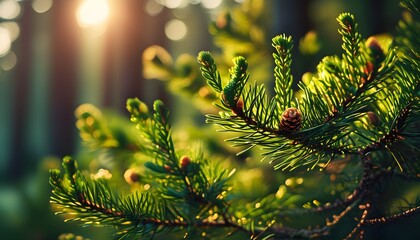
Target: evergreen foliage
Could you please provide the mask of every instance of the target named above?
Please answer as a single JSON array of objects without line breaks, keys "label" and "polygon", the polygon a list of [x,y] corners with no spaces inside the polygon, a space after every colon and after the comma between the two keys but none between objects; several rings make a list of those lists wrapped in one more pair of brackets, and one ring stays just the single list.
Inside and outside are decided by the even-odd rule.
[{"label": "evergreen foliage", "polygon": [[[342,40],[342,54],[323,58],[310,78],[300,81],[296,90],[291,72],[293,39],[281,34],[272,39],[274,65],[274,88],[268,90],[264,84],[253,83],[246,57],[234,56],[228,79],[223,78],[210,52],[200,52],[197,58],[202,75],[219,99],[214,103],[220,110],[219,114],[207,114],[207,123],[219,125],[223,132],[230,132],[228,141],[240,149],[237,155],[248,154],[251,149],[262,154],[262,159],[273,165],[279,174],[271,184],[285,181],[259,197],[248,197],[243,192],[250,191],[238,184],[241,173],[250,173],[244,166],[217,160],[216,153],[204,153],[202,149],[190,149],[179,147],[174,140],[169,111],[161,101],[155,101],[151,113],[145,103],[136,98],[127,100],[127,109],[131,115],[130,119],[137,129],[137,138],[112,136],[94,108],[80,110],[77,114],[82,138],[94,149],[128,148],[132,155],[138,155],[133,164],[142,170],[141,174],[126,171],[125,178],[129,184],[138,183],[144,187],[131,190],[115,187],[105,175],[88,177],[72,157],[63,158],[63,170],[51,170],[50,183],[53,187],[51,201],[59,214],[65,214],[66,221],[80,221],[85,225],[112,226],[116,228],[115,234],[120,240],[173,234],[193,239],[202,238],[264,239],[317,238],[347,239],[369,237],[369,227],[393,222],[418,214],[420,210],[418,186],[420,173],[419,154],[420,135],[419,128],[420,27],[419,22],[420,12],[414,0],[401,3],[411,13],[399,23],[398,34],[389,46],[381,45],[374,37],[364,39],[358,31],[358,24],[351,13],[340,14],[337,19]],[[398,201],[394,198],[387,200],[393,202],[387,205],[383,202],[384,189],[402,181],[418,197],[409,199],[404,206],[397,207]],[[306,178],[308,183],[304,188],[299,186]],[[130,143],[119,144],[121,138]],[[306,215],[312,220],[302,219]]]},{"label": "evergreen foliage", "polygon": [[145,162],[144,166],[150,171],[149,182],[153,190],[142,193],[137,192],[125,196],[110,188],[106,178],[86,178],[79,169],[75,160],[70,157],[65,157],[63,161],[64,174],[57,170],[51,170],[50,182],[53,187],[52,203],[61,205],[62,209],[60,213],[69,213],[67,221],[81,221],[86,225],[117,226],[120,239],[130,239],[136,235],[151,236],[177,228],[184,228],[191,232],[195,226],[206,226],[219,225],[214,221],[215,215],[225,216],[228,203],[225,199],[227,192],[227,182],[233,173],[219,165],[210,163],[198,150],[191,159],[186,161],[187,156],[180,156],[175,149],[172,139],[169,112],[161,101],[155,101],[153,108],[154,112],[149,114],[147,107],[137,99],[128,99],[127,108],[131,114],[131,121],[135,123],[142,137],[142,142],[138,144],[138,150],[154,160]]}]

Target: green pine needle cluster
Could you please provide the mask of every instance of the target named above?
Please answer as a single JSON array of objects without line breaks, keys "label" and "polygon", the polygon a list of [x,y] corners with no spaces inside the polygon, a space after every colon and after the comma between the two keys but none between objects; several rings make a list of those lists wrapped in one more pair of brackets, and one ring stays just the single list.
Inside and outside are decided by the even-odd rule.
[{"label": "green pine needle cluster", "polygon": [[184,229],[188,232],[193,231],[194,227],[201,226],[205,227],[219,224],[223,227],[227,223],[219,223],[216,219],[226,217],[228,203],[226,199],[228,192],[227,182],[234,172],[234,169],[230,171],[217,164],[211,163],[200,153],[193,156],[180,155],[175,149],[172,139],[169,112],[161,101],[155,101],[153,108],[153,113],[149,113],[147,106],[137,99],[128,99],[127,108],[131,114],[131,120],[139,130],[143,141],[137,145],[141,153],[152,159],[143,163],[148,170],[149,185],[150,190],[142,193],[136,192],[127,195],[110,188],[110,184],[106,177],[92,178],[86,177],[78,167],[77,163],[72,157],[65,157],[63,161],[64,173],[57,169],[51,170],[50,183],[53,187],[51,202],[59,208],[58,214],[65,214],[68,221],[81,221],[86,225],[115,226],[120,239],[130,239],[137,235],[153,237],[155,234],[169,231],[175,228]]},{"label": "green pine needle cluster", "polygon": [[[383,49],[375,39],[364,40],[357,31],[357,25],[352,14],[343,13],[337,19],[341,28],[343,54],[341,58],[337,56],[325,57],[318,66],[317,71],[309,82],[299,82],[300,98],[293,100],[292,78],[290,74],[292,39],[283,35],[273,38],[273,46],[277,53],[273,54],[276,66],[274,70],[275,80],[274,96],[270,98],[265,87],[256,84],[238,88],[242,95],[231,99],[236,102],[226,103],[222,94],[222,110],[226,108],[232,110],[222,112],[218,115],[208,115],[208,122],[220,125],[224,130],[238,132],[239,136],[229,139],[236,146],[244,146],[247,150],[260,145],[266,157],[275,164],[275,168],[292,169],[307,165],[312,169],[320,164],[324,166],[335,158],[347,155],[357,155],[368,152],[385,151],[392,155],[399,168],[408,170],[412,160],[404,158],[404,155],[398,152],[401,144],[411,148],[418,142],[419,132],[415,128],[419,105],[418,88],[419,82],[418,63],[399,55],[405,54],[394,44],[388,49]],[[290,132],[283,129],[280,123],[281,113],[290,107],[297,107],[302,115],[302,128],[298,131]],[[215,66],[211,68],[216,72],[208,73],[207,64],[215,65],[209,52],[201,52],[198,57],[198,61],[202,66],[203,75],[212,87],[217,84],[206,76],[218,74]],[[231,90],[229,83],[223,88]],[[219,81],[218,89],[222,88]],[[412,69],[406,69],[409,65]]]},{"label": "green pine needle cluster", "polygon": [[293,46],[293,42],[291,36],[287,37],[283,35],[272,38],[272,45],[276,51],[273,55],[275,62],[275,67],[274,71],[275,79],[275,89],[276,97],[281,99],[276,100],[278,105],[277,109],[285,109],[292,106],[293,94],[292,83],[293,85],[293,76],[291,75],[292,57],[291,53]]}]

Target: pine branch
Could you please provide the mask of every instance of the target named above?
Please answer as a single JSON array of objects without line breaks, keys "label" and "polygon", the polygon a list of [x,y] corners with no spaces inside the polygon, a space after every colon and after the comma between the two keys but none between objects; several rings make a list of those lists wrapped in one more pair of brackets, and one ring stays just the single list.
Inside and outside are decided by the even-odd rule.
[{"label": "pine branch", "polygon": [[[420,32],[419,27],[420,11],[418,5],[419,5],[417,0],[404,0],[400,2],[400,3],[403,8],[407,10],[407,15],[402,19],[399,22],[397,30],[399,31],[399,36],[396,37],[395,41],[402,51],[411,59],[416,60],[420,55],[419,51],[420,41],[419,42]],[[417,72],[419,71],[417,67]]]},{"label": "pine branch", "polygon": [[133,150],[137,149],[136,144],[128,144],[129,140],[131,140],[129,135],[126,131],[122,130],[118,132],[112,130],[112,126],[106,121],[105,117],[102,113],[98,108],[91,104],[82,104],[75,110],[76,122],[76,127],[78,128],[80,136],[83,141],[83,144],[93,150],[99,148],[121,150]]},{"label": "pine branch", "polygon": [[361,229],[364,223],[365,222],[369,212],[368,209],[370,208],[370,204],[365,204],[367,205],[361,205],[359,206],[363,211],[359,219],[357,224],[353,229],[344,239],[347,240],[353,238],[354,235],[355,237],[355,234],[359,233],[359,234],[358,238],[362,239],[364,234],[364,231],[362,230]]},{"label": "pine branch", "polygon": [[[68,221],[81,221],[86,225],[109,226],[116,226],[119,230],[118,234],[122,235],[121,238],[134,232],[141,234],[147,234],[151,232],[163,230],[157,222],[161,221],[163,209],[157,206],[165,207],[163,202],[158,203],[150,194],[137,194],[123,198],[118,197],[114,195],[105,182],[86,179],[78,169],[77,164],[72,158],[66,157],[63,161],[63,166],[65,171],[62,176],[59,170],[51,170],[50,183],[53,187],[51,203],[55,204],[62,210],[57,214],[66,214]],[[169,213],[165,219],[171,219]]]},{"label": "pine branch", "polygon": [[338,30],[342,37],[342,42],[343,40],[342,48],[344,51],[342,58],[344,62],[347,66],[343,70],[344,83],[353,83],[357,82],[360,78],[361,72],[359,66],[366,66],[366,60],[362,54],[360,54],[360,44],[362,39],[361,35],[357,32],[358,25],[355,23],[353,14],[347,13],[343,13],[338,16],[337,20],[342,28]]},{"label": "pine branch", "polygon": [[273,38],[272,42],[272,46],[276,49],[276,53],[273,53],[274,60],[276,66],[274,70],[275,82],[275,91],[278,103],[278,108],[281,112],[291,106],[293,94],[292,86],[293,80],[291,73],[291,65],[292,61],[291,54],[293,43],[291,36],[287,37],[284,35],[280,35]]},{"label": "pine branch", "polygon": [[[313,80],[320,84],[309,85],[298,84],[304,93],[300,106],[304,116],[303,129],[295,132],[284,131],[280,126],[278,109],[287,107],[291,100],[291,76],[287,75],[290,68],[290,52],[279,52],[284,48],[277,46],[278,55],[274,54],[276,64],[275,75],[275,89],[277,101],[268,99],[264,85],[251,85],[243,93],[243,100],[231,105],[224,104],[232,113],[225,112],[219,116],[207,115],[207,122],[219,125],[226,131],[239,133],[239,136],[227,140],[238,146],[246,148],[238,154],[260,145],[264,151],[263,155],[270,158],[270,162],[279,161],[274,168],[293,169],[306,164],[315,165],[331,161],[336,155],[361,155],[364,168],[362,177],[356,189],[344,199],[312,209],[310,211],[321,212],[329,211],[342,207],[346,208],[333,221],[326,224],[330,227],[336,224],[359,204],[365,207],[357,224],[347,237],[351,237],[358,233],[362,236],[364,223],[370,212],[371,193],[375,184],[383,180],[383,175],[373,169],[369,154],[376,151],[388,151],[402,170],[399,158],[396,154],[400,143],[411,144],[403,135],[413,141],[419,134],[411,129],[417,115],[418,99],[415,95],[418,90],[418,77],[415,77],[418,70],[413,68],[419,63],[410,58],[397,58],[398,53],[395,48],[389,49],[386,55],[376,40],[372,38],[364,44],[351,14],[346,13],[339,16],[338,21],[342,28],[339,31],[342,36],[344,53],[341,59],[337,57],[326,57],[318,68],[318,77]],[[361,125],[356,123],[366,115],[374,121],[375,115],[367,111],[373,106],[384,121],[377,126],[379,130],[373,131],[368,124]],[[319,106],[319,111],[312,111],[313,106]],[[285,38],[278,37],[274,42],[280,39],[286,42]],[[382,104],[387,104],[388,108],[384,108]],[[288,215],[287,211],[281,214]]]},{"label": "pine branch", "polygon": [[161,101],[155,101],[154,106],[154,113],[138,122],[138,113],[132,109],[138,109],[142,102],[137,99],[129,99],[128,102],[131,102],[131,106],[137,106],[130,109],[133,122],[137,123],[138,128],[144,133],[148,143],[146,154],[156,157],[154,162],[146,162],[145,166],[151,170],[156,174],[161,175],[166,179],[159,184],[162,184],[161,193],[170,198],[177,198],[181,200],[189,200],[193,199],[203,205],[209,204],[217,206],[222,210],[224,204],[219,195],[224,191],[226,182],[232,175],[234,171],[228,173],[227,170],[220,171],[218,166],[214,166],[214,171],[206,171],[203,169],[211,163],[204,159],[203,155],[199,154],[193,158],[185,155],[181,156],[177,154],[172,139],[169,112]]},{"label": "pine branch", "polygon": [[[352,15],[347,13],[339,15],[338,20],[342,29],[338,30],[342,35],[344,53],[342,59],[335,57],[325,58],[318,68],[318,85],[307,86],[303,84],[298,85],[305,94],[300,104],[303,115],[302,130],[294,132],[287,131],[280,126],[282,121],[279,117],[279,109],[290,104],[292,93],[290,89],[292,81],[290,74],[290,59],[291,39],[284,36],[279,36],[273,39],[273,45],[278,49],[278,54],[274,54],[276,64],[275,75],[276,79],[275,90],[278,100],[268,99],[264,85],[254,85],[244,89],[242,100],[235,96],[231,103],[225,103],[222,97],[223,109],[230,109],[232,113],[224,112],[222,116],[208,115],[207,122],[220,125],[227,131],[237,132],[242,135],[228,140],[234,142],[234,146],[246,147],[240,154],[258,145],[266,151],[262,153],[273,161],[282,161],[275,168],[288,168],[292,169],[303,164],[311,164],[312,168],[321,162],[329,162],[334,156],[346,154],[358,154],[359,149],[364,147],[379,138],[387,138],[387,136],[380,136],[366,125],[361,128],[355,123],[368,114],[369,107],[391,100],[397,102],[388,102],[390,109],[388,115],[392,115],[392,119],[397,119],[396,109],[400,109],[402,103],[408,103],[413,98],[408,89],[401,89],[399,96],[389,97],[393,87],[397,87],[403,77],[395,78],[395,83],[385,83],[398,68],[395,51],[391,49],[386,56],[375,39],[370,39],[366,48],[357,30],[357,26]],[[407,81],[402,85],[411,88],[417,84]],[[280,100],[287,104],[276,106],[275,102]],[[319,111],[313,111],[311,106],[319,106]],[[391,129],[386,125],[381,125],[384,129]],[[378,105],[381,114],[384,108]]]},{"label": "pine branch", "polygon": [[[375,39],[370,41],[367,50],[361,42],[361,37],[357,31],[357,26],[352,15],[347,13],[339,16],[338,21],[342,27],[339,31],[342,35],[344,52],[342,60],[335,57],[325,57],[318,67],[318,80],[321,85],[310,86],[300,85],[301,89],[305,92],[304,100],[309,100],[309,103],[320,105],[324,113],[328,108],[330,112],[323,122],[328,122],[333,123],[337,121],[350,123],[355,121],[363,115],[367,106],[372,102],[379,98],[375,96],[381,91],[381,85],[389,76],[392,71],[392,65],[395,60],[395,55],[391,50],[384,62],[383,51],[379,46]],[[322,124],[322,113],[315,116],[311,116],[313,111],[308,111],[308,120],[316,124]],[[315,99],[321,97],[327,99],[328,107],[319,100]],[[311,106],[303,100],[304,109],[308,109]],[[308,90],[308,88],[316,88],[313,90]],[[374,88],[378,88],[373,92]]]},{"label": "pine branch", "polygon": [[[307,193],[315,190],[304,188],[305,194],[290,190],[288,184],[281,185],[276,193],[266,192],[262,198],[242,199],[239,192],[231,193],[234,170],[228,171],[224,165],[209,160],[200,149],[186,150],[176,148],[173,138],[169,111],[161,101],[155,101],[151,110],[137,98],[127,100],[127,108],[138,130],[139,138],[135,143],[136,160],[135,165],[144,169],[141,184],[148,184],[141,191],[129,192],[114,189],[109,180],[85,176],[72,158],[66,157],[63,161],[64,171],[51,170],[50,182],[52,189],[51,204],[69,221],[81,221],[84,225],[115,226],[120,240],[142,237],[153,237],[173,231],[185,231],[184,237],[195,237],[195,229],[205,230],[222,229],[225,237],[240,233],[252,239],[317,238],[328,235],[344,221],[347,225],[350,216],[358,216],[353,222],[352,230],[342,233],[344,238],[363,237],[368,226],[388,223],[420,213],[418,200],[396,214],[377,216],[373,212],[381,206],[377,201],[381,194],[381,184],[390,182],[393,176],[412,181],[418,181],[420,166],[418,162],[420,135],[418,128],[419,96],[418,21],[407,19],[399,25],[400,35],[388,49],[384,49],[375,38],[363,39],[357,30],[357,24],[351,14],[345,13],[338,17],[343,51],[342,55],[325,57],[317,67],[317,72],[311,80],[298,83],[299,93],[292,90],[291,59],[292,39],[283,35],[272,38],[274,50],[274,96],[270,98],[265,86],[255,83],[249,84],[248,61],[243,57],[234,57],[228,80],[223,82],[214,60],[209,52],[200,52],[197,59],[203,76],[219,98],[217,105],[222,111],[217,115],[207,114],[207,122],[221,126],[222,130],[238,134],[228,140],[235,146],[244,148],[237,154],[243,153],[257,146],[261,147],[263,159],[268,159],[275,169],[288,170],[306,167],[308,171],[315,168],[326,169],[326,175],[321,178],[334,186],[324,188],[324,182],[315,183],[323,186],[322,193]],[[119,142],[96,109],[86,107],[77,112],[78,124],[82,138],[95,149],[118,147]],[[305,214],[327,215],[324,224],[310,223],[306,226],[286,226],[288,220]],[[344,165],[334,172],[328,170],[328,163],[345,158]],[[411,10],[415,20],[420,12],[413,1],[407,0],[403,3]],[[337,175],[348,176],[347,183],[336,183]],[[337,197],[329,193],[332,189],[341,191]],[[281,197],[276,195],[284,187]],[[301,199],[302,195],[313,200]],[[226,28],[232,27],[228,21]]]},{"label": "pine branch", "polygon": [[[307,158],[306,164],[317,162],[325,155],[313,155],[317,151],[322,150],[330,156],[336,154],[340,155],[346,152],[338,147],[321,146],[317,143],[324,139],[332,144],[334,140],[331,136],[334,132],[320,127],[316,129],[304,130],[294,133],[287,132],[278,128],[279,122],[275,115],[275,101],[271,100],[268,104],[264,86],[255,86],[246,91],[248,93],[243,97],[244,101],[233,109],[234,115],[225,112],[223,116],[211,115],[207,115],[207,122],[217,124],[221,126],[226,130],[240,133],[242,135],[228,140],[233,141],[235,146],[250,146],[245,151],[257,145],[261,145],[266,152],[264,155],[270,156],[272,161],[276,161],[279,157],[286,156],[290,156],[290,161],[284,161],[285,165],[281,164],[274,167],[278,168],[283,167],[290,168],[294,167],[293,159],[302,159]],[[311,137],[317,131],[323,131],[322,133],[317,134],[318,138],[316,144]],[[293,152],[283,152],[282,149],[286,149]],[[295,146],[294,150],[287,146]],[[336,129],[337,132],[341,129]]]},{"label": "pine branch", "polygon": [[218,93],[222,93],[222,86],[220,74],[217,70],[217,67],[214,61],[209,52],[204,52],[204,51],[199,53],[198,57],[198,61],[202,66],[200,69],[204,78],[207,80],[208,85],[210,85],[213,89],[215,91]]},{"label": "pine branch", "polygon": [[[229,231],[239,231],[251,234],[250,230],[239,224],[235,223],[233,219],[227,216],[223,206],[219,204],[211,206],[211,201],[207,202],[200,212],[196,212],[191,216],[186,215],[181,207],[188,203],[192,205],[185,210],[189,211],[201,200],[177,196],[184,201],[178,205],[178,200],[173,198],[167,201],[163,198],[154,195],[154,192],[146,193],[136,193],[123,197],[119,197],[113,194],[106,182],[91,180],[86,179],[78,169],[77,164],[72,158],[64,158],[63,165],[65,172],[62,176],[59,170],[51,170],[50,184],[53,186],[53,195],[50,201],[62,210],[59,214],[66,214],[67,221],[82,221],[84,225],[107,226],[113,226],[117,228],[117,234],[120,239],[130,239],[136,236],[154,236],[155,234],[162,233],[178,228],[192,229],[199,228],[219,228],[232,229]],[[206,199],[222,200],[221,192],[227,191],[222,186],[226,181],[221,175],[217,175],[216,179],[212,180],[207,192],[203,194]],[[209,209],[214,212],[212,214],[208,214]],[[261,230],[256,230],[257,234]],[[171,192],[168,188],[167,193]],[[214,168],[210,171],[215,171]]]},{"label": "pine branch", "polygon": [[[298,157],[303,158],[308,157],[307,163],[317,163],[322,155],[315,156],[312,149],[318,150],[319,145],[309,141],[314,140],[309,138],[314,132],[304,130],[297,133],[290,132],[279,129],[279,119],[276,118],[276,100],[272,99],[268,102],[264,86],[255,85],[252,87],[246,88],[243,95],[243,100],[232,98],[232,103],[227,103],[222,99],[223,109],[228,108],[233,112],[233,115],[225,112],[223,116],[207,115],[207,122],[220,125],[226,130],[239,132],[244,134],[239,137],[231,139],[237,146],[249,146],[247,150],[257,145],[263,146],[266,151],[268,156],[286,145],[292,145],[301,147],[295,151],[301,154],[287,154],[291,157],[290,161],[285,161],[286,165],[276,165],[276,168],[284,167],[288,168],[292,168],[296,165],[292,161]],[[336,148],[331,148],[328,146],[322,146],[323,151],[338,154],[343,154],[342,149]],[[325,131],[317,135],[319,138],[332,139],[327,133],[331,134],[334,131]],[[273,155],[273,161],[278,160],[277,156],[285,155],[278,151],[278,155]],[[199,55],[199,63],[202,59]],[[239,90],[242,91],[242,85]],[[323,130],[319,127],[317,130]],[[308,133],[303,136],[302,133]],[[335,131],[339,132],[340,128]]]},{"label": "pine branch", "polygon": [[176,152],[171,135],[169,112],[161,101],[155,101],[152,113],[149,113],[147,106],[138,99],[128,99],[127,108],[131,114],[131,119],[137,126],[145,138],[141,149],[142,153],[154,158],[154,162],[146,162],[144,167],[149,168],[154,186],[153,190],[143,193],[135,193],[130,195],[116,194],[104,179],[87,179],[78,169],[77,164],[73,159],[68,157],[63,160],[64,173],[62,176],[59,170],[51,170],[50,184],[54,187],[51,202],[63,210],[59,213],[70,213],[74,215],[66,219],[73,221],[81,221],[86,225],[117,226],[119,238],[130,238],[137,235],[144,236],[169,231],[174,228],[188,228],[186,229],[213,227],[231,228],[245,231],[242,227],[230,221],[219,220],[217,216],[226,216],[228,204],[225,199],[228,191],[227,182],[234,173],[218,165],[211,164],[201,153],[191,158],[185,155],[181,156]]},{"label": "pine branch", "polygon": [[364,221],[364,225],[369,226],[367,225],[382,224],[387,224],[395,221],[400,220],[403,218],[409,217],[420,213],[420,206],[416,206],[416,207],[411,208],[400,213],[394,214],[390,216],[377,218],[373,218],[367,219]]},{"label": "pine branch", "polygon": [[149,155],[153,156],[157,159],[163,159],[169,167],[177,168],[179,171],[178,161],[178,157],[176,156],[174,146],[171,135],[171,128],[169,116],[169,112],[162,102],[158,100],[154,102],[153,107],[154,113],[149,113],[147,106],[137,98],[127,100],[127,109],[131,114],[131,121],[135,123],[140,132],[146,140],[142,147],[144,152]]},{"label": "pine branch", "polygon": [[[118,229],[117,233],[121,239],[131,238],[137,235],[143,236],[168,231],[174,228],[186,227],[187,228],[205,228],[212,227],[231,228],[246,231],[244,228],[230,221],[216,221],[204,218],[203,220],[195,221],[190,221],[193,219],[184,219],[179,217],[179,210],[177,210],[163,198],[158,199],[150,193],[136,193],[123,198],[114,196],[105,182],[97,181],[90,181],[83,177],[81,173],[77,168],[77,164],[71,158],[67,158],[62,162],[66,171],[62,177],[59,170],[55,170],[51,171],[50,183],[53,187],[53,195],[51,198],[51,203],[59,205],[62,211],[57,214],[67,214],[67,221],[82,221],[86,225],[109,226],[114,226]],[[66,179],[70,181],[69,185],[65,184]]]}]

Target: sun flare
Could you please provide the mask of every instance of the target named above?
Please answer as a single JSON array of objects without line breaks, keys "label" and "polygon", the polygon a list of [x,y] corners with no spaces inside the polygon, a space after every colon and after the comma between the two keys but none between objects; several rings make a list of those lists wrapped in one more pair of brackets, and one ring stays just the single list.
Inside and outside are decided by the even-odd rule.
[{"label": "sun flare", "polygon": [[77,18],[78,22],[81,27],[91,27],[99,25],[105,22],[109,14],[109,6],[107,0],[86,0],[81,3],[81,4],[78,9],[77,14]]}]

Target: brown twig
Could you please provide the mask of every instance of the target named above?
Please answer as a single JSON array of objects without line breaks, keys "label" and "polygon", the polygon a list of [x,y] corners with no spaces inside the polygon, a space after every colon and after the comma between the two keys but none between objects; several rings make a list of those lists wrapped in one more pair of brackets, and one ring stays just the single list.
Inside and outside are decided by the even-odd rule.
[{"label": "brown twig", "polygon": [[387,224],[403,218],[412,216],[420,213],[420,206],[416,206],[416,207],[411,208],[400,213],[394,214],[390,216],[376,218],[366,219],[366,222],[365,220],[364,225],[368,226],[369,225],[383,224]]}]

